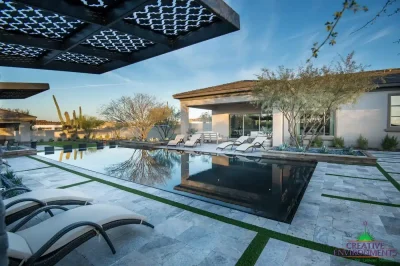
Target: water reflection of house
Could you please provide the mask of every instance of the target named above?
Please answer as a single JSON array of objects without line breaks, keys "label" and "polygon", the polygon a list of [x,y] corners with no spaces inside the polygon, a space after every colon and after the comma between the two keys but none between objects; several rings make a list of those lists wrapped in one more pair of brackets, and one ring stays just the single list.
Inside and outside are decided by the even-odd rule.
[{"label": "water reflection of house", "polygon": [[182,154],[181,160],[181,184],[174,187],[174,189],[240,206],[251,209],[264,210],[270,217],[284,217],[289,215],[293,198],[297,198],[306,181],[300,177],[302,173],[301,169],[309,169],[303,165],[280,165],[272,163],[258,163],[244,157],[238,157],[232,158],[221,156],[213,156],[209,169],[190,175],[189,172],[189,154]]},{"label": "water reflection of house", "polygon": [[0,109],[0,141],[3,142],[6,140],[10,140],[12,139],[18,142],[26,142],[30,141],[31,137],[31,124],[36,120],[36,116],[34,116],[22,113],[11,111],[4,109]]}]

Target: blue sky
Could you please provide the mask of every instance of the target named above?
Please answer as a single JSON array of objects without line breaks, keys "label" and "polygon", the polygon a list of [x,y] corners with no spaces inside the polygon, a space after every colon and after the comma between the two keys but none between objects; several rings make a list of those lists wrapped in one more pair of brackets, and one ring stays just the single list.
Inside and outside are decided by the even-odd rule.
[{"label": "blue sky", "polygon": [[[240,31],[207,41],[101,75],[96,75],[40,70],[0,67],[1,81],[16,82],[42,82],[49,83],[51,88],[48,92],[42,93],[28,99],[0,101],[0,107],[29,109],[39,119],[58,120],[55,107],[51,95],[55,95],[63,112],[72,110],[82,106],[83,114],[98,115],[99,107],[113,99],[138,93],[147,93],[155,95],[161,101],[165,101],[178,107],[180,103],[172,98],[172,94],[245,79],[254,79],[262,67],[273,68],[282,65],[295,68],[309,57],[312,44],[317,41],[322,41],[326,34],[324,23],[332,18],[332,14],[341,7],[342,0],[228,0],[228,4],[239,13],[241,21]],[[371,11],[366,13],[362,12],[355,14],[347,12],[338,26],[337,46],[323,48],[318,59],[312,61],[317,65],[328,64],[339,54],[346,54],[355,49],[355,59],[362,63],[371,65],[371,69],[395,68],[400,66],[400,44],[393,43],[400,38],[396,29],[400,29],[400,13],[390,18],[382,17],[374,24],[354,34],[349,34],[367,21],[382,7],[384,0],[357,0],[362,5],[367,5]],[[203,110],[191,109],[190,117],[197,117]]]}]

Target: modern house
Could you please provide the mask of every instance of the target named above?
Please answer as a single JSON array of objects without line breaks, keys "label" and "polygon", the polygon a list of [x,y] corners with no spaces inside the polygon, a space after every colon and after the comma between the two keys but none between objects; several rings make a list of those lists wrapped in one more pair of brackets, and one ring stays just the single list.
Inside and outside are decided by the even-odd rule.
[{"label": "modern house", "polygon": [[15,112],[4,109],[0,109],[0,141],[2,144],[6,140],[14,140],[18,142],[29,142],[31,139],[31,127],[36,119],[36,116],[34,116],[22,113]]},{"label": "modern house", "polygon": [[[249,135],[251,131],[260,131],[263,127],[271,129],[273,133],[272,143],[276,146],[289,141],[288,125],[286,120],[281,112],[274,110],[272,116],[263,114],[260,107],[256,107],[252,102],[252,88],[255,82],[254,80],[244,80],[230,83],[181,93],[173,95],[174,99],[180,100],[181,112],[181,134],[186,133],[189,127],[189,107],[212,110],[212,130],[227,138],[234,138],[244,135]],[[344,106],[333,113],[329,124],[324,127],[322,139],[328,144],[334,136],[343,137],[346,145],[355,145],[360,134],[367,138],[371,148],[378,148],[383,137],[387,134],[400,137],[400,68],[390,70],[381,70],[377,72],[385,73],[385,82],[378,81],[378,88],[361,96],[356,104]]]}]

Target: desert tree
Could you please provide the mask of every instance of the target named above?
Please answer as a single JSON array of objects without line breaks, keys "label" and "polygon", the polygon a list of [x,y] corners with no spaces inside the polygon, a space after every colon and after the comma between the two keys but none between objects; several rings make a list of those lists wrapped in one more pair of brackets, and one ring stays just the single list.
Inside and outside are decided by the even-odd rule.
[{"label": "desert tree", "polygon": [[169,107],[162,103],[158,102],[155,97],[146,94],[138,93],[132,97],[124,96],[116,100],[113,100],[108,104],[102,107],[101,113],[107,120],[118,123],[122,123],[131,129],[134,135],[142,140],[146,140],[148,134],[155,124],[165,119],[170,116],[171,110]]},{"label": "desert tree", "polygon": [[[335,11],[333,15],[333,19],[325,23],[325,28],[327,33],[322,42],[315,42],[310,50],[312,51],[311,55],[307,61],[308,62],[313,58],[317,58],[321,48],[327,44],[334,46],[336,43],[336,39],[338,35],[336,28],[339,23],[343,17],[345,13],[351,12],[356,13],[360,11],[368,12],[369,11],[367,6],[362,6],[355,0],[344,0],[341,5],[340,10]],[[354,34],[363,29],[374,24],[379,18],[386,17],[394,17],[400,15],[400,1],[396,0],[384,0],[382,6],[378,12],[371,16],[371,18],[351,33]],[[400,44],[400,36],[396,36],[393,42]],[[333,0],[332,3],[336,3]]]},{"label": "desert tree", "polygon": [[[361,95],[375,88],[374,79],[376,76],[376,72],[367,72],[364,65],[358,64],[353,60],[353,52],[344,58],[342,56],[338,61],[328,66],[316,67],[309,63],[298,68],[297,70],[280,67],[276,70],[262,69],[262,73],[258,77],[253,90],[253,94],[256,104],[261,106],[267,113],[274,109],[281,112],[288,123],[288,129],[290,136],[291,144],[297,146],[298,148],[303,147],[305,137],[309,138],[309,144],[304,148],[308,149],[315,138],[321,134],[323,128],[330,122],[331,114],[343,105],[355,103]],[[301,121],[303,128],[300,133],[298,125]]]},{"label": "desert tree", "polygon": [[171,106],[169,109],[170,115],[166,117],[162,120],[156,123],[155,126],[161,138],[162,139],[166,139],[171,137],[174,133],[179,124],[180,118],[180,111],[176,108]]},{"label": "desert tree", "polygon": [[161,150],[154,150],[154,151],[135,149],[133,152],[132,156],[127,160],[120,163],[109,166],[105,169],[108,175],[122,179],[131,181],[147,185],[156,185],[165,184],[167,179],[171,178],[171,169],[177,161],[176,158],[177,156],[167,151]]},{"label": "desert tree", "polygon": [[89,140],[94,130],[105,123],[105,121],[101,120],[96,117],[92,116],[88,116],[86,115],[82,117],[80,123],[81,121],[81,127],[84,131],[85,133],[85,137]]},{"label": "desert tree", "polygon": [[200,118],[203,123],[210,122],[212,121],[212,118],[209,112],[204,112],[200,115],[199,119]]}]

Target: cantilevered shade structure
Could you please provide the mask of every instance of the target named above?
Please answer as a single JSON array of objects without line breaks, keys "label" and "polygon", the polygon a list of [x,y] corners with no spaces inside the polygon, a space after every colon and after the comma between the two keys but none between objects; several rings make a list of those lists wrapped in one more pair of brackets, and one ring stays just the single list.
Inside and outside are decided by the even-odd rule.
[{"label": "cantilevered shade structure", "polygon": [[235,31],[240,28],[239,15],[222,0],[11,0],[0,0],[0,66],[34,68],[99,74],[141,61]]},{"label": "cantilevered shade structure", "polygon": [[45,91],[49,89],[49,84],[45,83],[27,83],[7,82],[0,82],[0,99],[24,99],[32,96],[41,92]]}]

